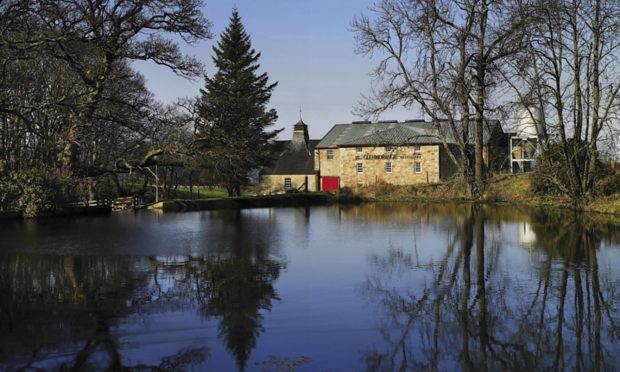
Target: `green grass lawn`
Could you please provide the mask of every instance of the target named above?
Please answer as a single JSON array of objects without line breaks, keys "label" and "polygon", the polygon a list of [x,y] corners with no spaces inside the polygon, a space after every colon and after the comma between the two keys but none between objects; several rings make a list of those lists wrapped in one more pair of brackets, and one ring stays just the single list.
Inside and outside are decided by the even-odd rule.
[{"label": "green grass lawn", "polygon": [[[166,197],[161,187],[159,190],[159,200],[166,200],[183,199],[185,200],[194,199],[227,198],[228,194],[225,188],[216,186],[194,186],[191,195],[189,186],[178,186],[175,193],[169,197]],[[146,200],[155,201],[155,188],[151,186],[147,188],[144,198]],[[242,191],[242,196],[248,196],[250,193]]]},{"label": "green grass lawn", "polygon": [[211,186],[194,186],[191,195],[189,186],[179,186],[176,191],[176,196],[175,194],[174,199],[194,199],[217,198],[221,198],[228,197],[228,194],[225,188],[221,187]]}]

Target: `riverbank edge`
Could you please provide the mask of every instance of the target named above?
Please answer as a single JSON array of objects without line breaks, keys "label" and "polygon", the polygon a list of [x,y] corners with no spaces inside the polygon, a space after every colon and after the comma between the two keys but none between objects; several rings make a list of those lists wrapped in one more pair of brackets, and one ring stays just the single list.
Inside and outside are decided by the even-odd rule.
[{"label": "riverbank edge", "polygon": [[[345,200],[333,194],[320,192],[318,193],[297,193],[274,195],[256,196],[229,198],[220,198],[189,200],[176,200],[164,201],[152,204],[147,208],[161,211],[165,213],[172,212],[178,212],[208,210],[233,209],[259,208],[280,207],[299,207],[334,204]],[[347,202],[364,202],[365,200],[361,198],[348,198]]]},{"label": "riverbank edge", "polygon": [[[447,182],[409,187],[394,187],[386,189],[371,189],[362,190],[362,194],[366,201],[370,201],[382,203],[457,203],[538,208],[549,208],[567,210],[575,210],[575,204],[571,198],[562,196],[539,196],[532,190],[531,181],[532,173],[521,174],[506,174],[496,175],[490,179],[482,199],[478,201],[472,200],[467,194],[467,186],[458,182]],[[579,212],[608,215],[620,216],[620,193],[607,196],[600,196],[584,205]]]},{"label": "riverbank edge", "polygon": [[[562,197],[543,197],[535,195],[531,190],[531,180],[528,174],[520,175],[502,175],[491,179],[483,199],[476,202],[467,197],[464,185],[448,182],[410,187],[384,186],[354,191],[345,189],[335,194],[325,192],[293,193],[227,198],[185,199],[169,200],[152,204],[147,208],[163,212],[175,212],[228,209],[283,207],[299,207],[334,204],[379,203],[449,203],[525,207],[562,209],[566,210],[573,209],[573,204],[570,198]],[[607,215],[620,216],[620,194],[608,196],[601,196],[584,206],[583,212]],[[73,207],[43,218],[56,217],[90,216],[94,215],[111,214],[111,209],[104,207]],[[20,212],[0,212],[0,220],[24,218]]]},{"label": "riverbank edge", "polygon": [[[485,205],[525,207],[570,209],[572,205],[568,199],[533,198],[527,201],[519,200],[492,200],[484,199],[477,202],[464,197],[450,198],[416,197],[372,197],[348,193],[335,194],[318,192],[319,193],[304,193],[228,198],[219,198],[188,200],[168,200],[152,204],[147,208],[165,213],[172,213],[207,210],[238,209],[281,207],[300,207],[338,204],[384,203],[421,204],[475,204]],[[603,213],[592,209],[591,212]]]},{"label": "riverbank edge", "polygon": [[[69,207],[63,209],[55,212],[34,217],[34,219],[41,219],[63,217],[83,217],[96,216],[109,215],[113,212],[110,206],[101,205],[99,206],[91,206]],[[25,219],[24,215],[22,211],[4,211],[0,213],[0,220],[14,220]]]},{"label": "riverbank edge", "polygon": [[[470,198],[467,192],[468,186],[459,180],[451,180],[433,184],[402,186],[379,184],[354,190],[346,188],[335,194],[324,192],[294,193],[234,198],[165,201],[151,206],[151,208],[165,212],[219,209],[301,206],[321,205],[337,203],[345,204],[369,202],[380,203],[451,203],[543,208],[574,210],[574,203],[570,198],[559,196],[540,196],[535,193],[532,186],[532,177],[536,177],[534,173],[505,174],[493,174],[488,183],[482,200],[475,201]],[[583,206],[581,212],[620,216],[620,194],[608,196],[600,196]]]}]

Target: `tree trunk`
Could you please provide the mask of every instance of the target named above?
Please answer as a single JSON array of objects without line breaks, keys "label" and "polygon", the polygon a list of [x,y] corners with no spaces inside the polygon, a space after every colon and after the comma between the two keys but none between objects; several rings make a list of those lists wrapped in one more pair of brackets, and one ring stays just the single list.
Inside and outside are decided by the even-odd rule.
[{"label": "tree trunk", "polygon": [[77,149],[76,145],[77,139],[77,128],[72,125],[67,133],[67,137],[65,139],[65,144],[62,151],[60,155],[60,159],[63,172],[70,175],[73,174],[74,169],[77,156]]},{"label": "tree trunk", "polygon": [[476,93],[475,100],[476,104],[475,127],[475,146],[474,159],[475,186],[473,190],[473,198],[476,200],[482,196],[485,184],[485,171],[483,153],[483,139],[484,119],[485,101],[486,79],[486,68],[487,61],[485,55],[486,50],[485,41],[488,13],[487,2],[483,1],[481,5],[480,24],[478,39],[478,43],[476,73]]},{"label": "tree trunk", "polygon": [[594,18],[592,26],[593,39],[592,52],[593,54],[591,83],[592,85],[592,123],[590,145],[587,151],[587,167],[585,179],[585,193],[589,196],[594,195],[596,169],[598,158],[598,151],[597,146],[598,136],[602,126],[600,122],[601,90],[600,83],[600,71],[599,67],[600,61],[600,55],[599,51],[600,45],[600,19],[601,5],[600,0],[596,0],[594,13]]},{"label": "tree trunk", "polygon": [[95,178],[93,177],[88,177],[86,181],[87,183],[88,195],[88,199],[89,201],[96,200],[96,198],[95,187],[97,182]]},{"label": "tree trunk", "polygon": [[477,276],[476,281],[477,291],[476,295],[478,303],[477,311],[478,319],[479,344],[480,354],[480,361],[482,365],[481,371],[488,371],[487,351],[489,340],[487,326],[486,282],[485,273],[485,248],[484,244],[485,240],[484,218],[483,211],[480,209],[475,212],[476,258],[476,272]]}]

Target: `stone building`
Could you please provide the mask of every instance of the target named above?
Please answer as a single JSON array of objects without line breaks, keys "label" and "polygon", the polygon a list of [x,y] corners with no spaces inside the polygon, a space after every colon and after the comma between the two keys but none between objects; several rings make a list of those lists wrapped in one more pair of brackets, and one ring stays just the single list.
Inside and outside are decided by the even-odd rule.
[{"label": "stone building", "polygon": [[263,188],[270,193],[290,190],[311,191],[318,191],[318,172],[315,168],[313,155],[315,147],[319,140],[310,140],[309,138],[307,125],[301,120],[294,125],[292,139],[288,141],[278,141],[277,143],[280,153],[278,158],[272,167],[263,169],[260,176],[260,182]]},{"label": "stone building", "polygon": [[[364,121],[335,125],[316,146],[314,153],[314,169],[319,175],[320,190],[336,190],[342,187],[354,188],[383,182],[396,185],[408,185],[426,183],[434,183],[450,178],[457,170],[439,136],[436,128],[432,123],[421,121],[408,121],[400,123],[396,121],[388,121],[373,123]],[[485,145],[484,153],[487,166],[496,170],[507,166],[507,139],[497,121],[490,121],[485,129],[484,141]],[[447,137],[448,151],[457,151],[454,141]]]}]

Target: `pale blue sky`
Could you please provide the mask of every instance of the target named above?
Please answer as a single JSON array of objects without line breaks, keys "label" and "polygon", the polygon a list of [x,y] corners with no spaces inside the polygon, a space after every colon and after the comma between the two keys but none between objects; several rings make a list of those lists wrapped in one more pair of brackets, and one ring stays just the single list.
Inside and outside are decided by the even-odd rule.
[{"label": "pale blue sky", "polygon": [[[214,69],[211,61],[212,47],[228,24],[233,7],[238,9],[246,30],[250,34],[254,48],[262,53],[260,61],[262,71],[267,72],[271,80],[279,82],[272,96],[270,106],[278,110],[279,118],[273,128],[286,128],[279,138],[290,139],[292,125],[298,121],[300,104],[302,108],[303,120],[308,124],[311,138],[320,138],[335,124],[361,119],[352,114],[353,107],[361,99],[361,95],[369,93],[372,82],[370,75],[374,63],[366,57],[355,53],[354,34],[349,30],[351,22],[355,16],[365,12],[374,0],[211,0],[207,0],[204,10],[205,17],[213,23],[212,31],[215,37],[190,47],[184,46],[184,52],[195,56],[205,63],[208,75],[213,75]],[[148,86],[159,100],[170,103],[178,97],[196,96],[204,83],[202,79],[192,82],[176,76],[164,68],[140,62],[137,67],[146,77]],[[395,119],[402,120],[420,117],[420,113],[400,109],[381,115],[382,120]]]}]

